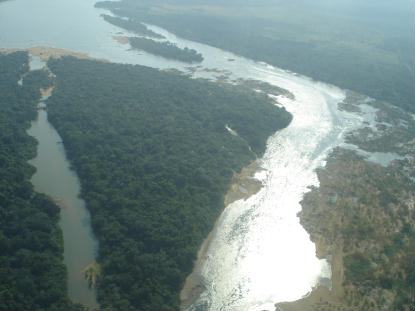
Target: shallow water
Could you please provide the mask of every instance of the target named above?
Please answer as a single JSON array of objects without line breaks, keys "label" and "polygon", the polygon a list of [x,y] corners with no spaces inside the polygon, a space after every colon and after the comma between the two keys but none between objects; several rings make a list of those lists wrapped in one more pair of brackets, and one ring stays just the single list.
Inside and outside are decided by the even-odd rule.
[{"label": "shallow water", "polygon": [[38,141],[37,157],[29,162],[38,169],[32,178],[32,182],[36,191],[47,195],[55,201],[61,209],[60,226],[63,232],[64,244],[64,262],[67,268],[68,274],[68,294],[72,301],[81,303],[89,307],[96,307],[95,291],[89,288],[88,284],[83,275],[83,269],[95,259],[97,247],[97,243],[92,234],[90,224],[90,217],[85,205],[84,201],[79,198],[80,188],[78,177],[70,168],[60,137],[56,131],[47,120],[47,112],[44,110],[39,110],[38,118],[32,122],[32,125],[28,132],[32,136]]},{"label": "shallow water", "polygon": [[[265,171],[260,175],[264,186],[262,190],[247,200],[234,202],[226,208],[219,220],[217,231],[208,250],[208,259],[202,263],[202,274],[206,289],[190,310],[273,310],[276,302],[295,300],[307,294],[320,278],[330,276],[330,268],[326,261],[317,259],[315,255],[315,245],[311,242],[307,233],[300,224],[297,215],[301,208],[299,203],[310,185],[318,185],[315,169],[323,164],[328,152],[343,141],[343,134],[361,121],[358,117],[337,110],[337,104],[344,99],[345,91],[265,64],[252,61],[212,47],[182,39],[156,26],[149,27],[179,46],[192,48],[203,54],[204,60],[201,64],[190,65],[153,56],[144,52],[130,51],[128,47],[113,40],[112,35],[129,33],[103,21],[99,16],[102,11],[93,8],[94,0],[74,0],[69,2],[65,0],[14,0],[0,5],[0,47],[22,48],[42,45],[68,49],[115,62],[139,64],[162,69],[173,68],[190,73],[195,77],[214,78],[225,74],[232,80],[241,79],[256,79],[287,89],[295,95],[295,101],[280,97],[279,102],[295,116],[289,127],[273,135],[268,141],[267,149],[261,163]],[[56,186],[50,179],[45,181],[46,189]],[[215,73],[204,70],[220,69]],[[68,240],[77,241],[76,236]]]},{"label": "shallow water", "polygon": [[[47,195],[55,201],[61,209],[59,224],[62,230],[64,243],[64,260],[68,273],[68,294],[72,301],[80,303],[91,308],[97,307],[94,289],[89,288],[88,283],[84,278],[83,271],[87,265],[95,260],[97,249],[97,242],[92,233],[90,222],[90,216],[83,200],[79,199],[80,189],[79,180],[75,172],[70,169],[70,164],[67,159],[61,138],[47,119],[47,112],[43,109],[39,109],[37,119],[31,125],[28,134],[34,137],[38,142],[36,157],[28,162],[36,168],[36,172],[32,177],[31,181],[36,191]],[[30,66],[32,70],[41,69],[45,64],[37,58],[32,56]],[[38,105],[42,108],[46,107],[43,99]]]}]

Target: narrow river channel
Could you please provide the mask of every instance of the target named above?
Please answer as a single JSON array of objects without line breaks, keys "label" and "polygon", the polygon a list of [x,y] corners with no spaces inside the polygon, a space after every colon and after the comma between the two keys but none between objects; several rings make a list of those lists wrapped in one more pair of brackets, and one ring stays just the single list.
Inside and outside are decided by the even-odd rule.
[{"label": "narrow river channel", "polygon": [[[80,190],[80,184],[76,173],[70,168],[60,136],[48,121],[45,102],[47,98],[43,98],[39,103],[38,115],[36,120],[32,122],[28,134],[32,136],[38,141],[37,156],[29,162],[37,169],[31,180],[36,191],[47,195],[55,201],[61,209],[60,226],[63,232],[64,246],[64,260],[68,273],[68,294],[71,300],[91,308],[96,307],[95,289],[90,288],[84,276],[83,270],[96,259],[97,242],[93,236],[90,224],[90,216],[83,200],[79,198]],[[32,58],[31,69],[38,69],[45,65],[36,58]]]}]

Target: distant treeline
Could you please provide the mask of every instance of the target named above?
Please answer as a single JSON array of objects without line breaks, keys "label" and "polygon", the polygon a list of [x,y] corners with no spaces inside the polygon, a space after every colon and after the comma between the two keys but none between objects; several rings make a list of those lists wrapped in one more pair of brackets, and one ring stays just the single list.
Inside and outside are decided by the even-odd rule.
[{"label": "distant treeline", "polygon": [[169,42],[160,42],[149,39],[138,37],[133,37],[129,39],[130,44],[133,49],[138,49],[159,56],[184,62],[192,63],[195,62],[202,62],[203,60],[202,54],[198,53],[196,50],[187,48],[182,49],[178,47],[174,44]]},{"label": "distant treeline", "polygon": [[[192,270],[198,249],[224,207],[224,196],[234,173],[264,152],[267,138],[290,122],[292,115],[270,103],[268,96],[232,86],[225,86],[139,66],[113,64],[70,58],[49,61],[48,66],[56,76],[56,88],[48,103],[50,120],[62,137],[70,160],[80,177],[83,196],[91,213],[93,230],[100,243],[98,259],[103,272],[98,281],[98,301],[105,310],[134,311],[140,310],[163,311],[179,309],[179,293],[187,276]],[[227,131],[226,124],[240,135],[235,137]]]},{"label": "distant treeline", "polygon": [[117,15],[135,19],[162,27],[184,38],[211,45],[256,60],[261,61],[311,77],[315,79],[386,101],[415,113],[415,47],[413,21],[413,5],[408,1],[393,2],[385,1],[381,3],[375,1],[341,0],[334,2],[322,0],[303,1],[301,5],[296,5],[289,1],[254,1],[238,0],[230,1],[226,0],[208,1],[179,0],[175,1],[148,0],[134,1],[123,0],[115,2],[111,1],[98,2],[97,6],[111,9]]},{"label": "distant treeline", "polygon": [[[47,82],[47,74],[41,70],[28,73],[28,54],[23,52],[10,54],[0,54],[0,187],[0,311],[43,311],[80,310],[69,302],[67,297],[66,270],[62,262],[63,258],[63,244],[61,232],[58,226],[59,214],[59,208],[45,196],[34,192],[30,179],[35,169],[26,162],[36,156],[36,141],[26,133],[31,120],[35,119],[37,102],[40,98],[39,88]],[[21,87],[17,82],[26,74]]]},{"label": "distant treeline", "polygon": [[158,39],[162,39],[165,37],[152,31],[147,28],[146,26],[139,22],[132,19],[122,19],[124,18],[109,16],[111,15],[102,14],[103,19],[108,22],[114,25],[135,33],[139,35],[151,37]]}]

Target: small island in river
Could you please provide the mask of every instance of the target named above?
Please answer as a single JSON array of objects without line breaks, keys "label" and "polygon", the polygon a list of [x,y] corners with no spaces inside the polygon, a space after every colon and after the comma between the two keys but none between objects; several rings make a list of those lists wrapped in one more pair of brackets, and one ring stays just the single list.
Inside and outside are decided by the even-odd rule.
[{"label": "small island in river", "polygon": [[117,17],[112,16],[105,14],[101,14],[102,18],[107,22],[119,27],[123,28],[136,34],[143,36],[151,37],[157,39],[164,39],[164,36],[161,35],[149,29],[143,24],[142,23],[132,19],[128,19]]},{"label": "small island in river", "polygon": [[161,42],[145,38],[137,37],[130,37],[129,40],[130,44],[133,49],[142,50],[149,53],[166,58],[180,61],[190,63],[195,63],[203,61],[203,56],[194,49],[190,49],[186,47],[183,49],[172,43],[163,41]]}]

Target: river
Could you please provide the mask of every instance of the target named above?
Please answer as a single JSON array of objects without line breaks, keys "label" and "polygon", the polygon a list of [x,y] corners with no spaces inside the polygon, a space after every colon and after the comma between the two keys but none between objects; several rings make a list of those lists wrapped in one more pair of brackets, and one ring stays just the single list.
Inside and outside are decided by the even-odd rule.
[{"label": "river", "polygon": [[[72,301],[88,306],[92,309],[97,306],[94,289],[90,287],[84,276],[83,270],[96,259],[97,243],[92,233],[90,222],[90,216],[83,200],[79,198],[80,190],[80,184],[76,173],[70,168],[60,136],[48,121],[45,102],[46,98],[42,98],[38,106],[39,107],[37,119],[32,123],[28,133],[38,141],[37,156],[29,162],[36,168],[36,172],[32,177],[32,181],[35,191],[46,194],[56,202],[60,208],[60,226],[63,232],[64,248],[64,260],[68,273],[68,294]],[[45,64],[36,58],[32,58],[30,65],[31,70],[42,68]]]},{"label": "river", "polygon": [[[37,46],[57,47],[88,54],[93,57],[120,63],[139,64],[161,69],[174,68],[191,74],[195,77],[215,78],[225,74],[230,80],[253,79],[262,81],[287,89],[295,96],[295,101],[280,96],[279,101],[294,117],[290,126],[269,138],[265,155],[260,161],[263,172],[256,177],[263,182],[262,190],[245,201],[241,200],[228,205],[221,215],[207,251],[207,259],[201,262],[201,277],[206,288],[188,310],[207,310],[242,311],[273,310],[274,303],[299,299],[309,292],[321,279],[329,279],[331,272],[327,261],[316,258],[314,245],[300,224],[297,215],[301,208],[300,201],[309,187],[318,185],[315,169],[325,164],[325,158],[330,150],[343,143],[343,134],[362,121],[360,117],[338,110],[337,105],[347,94],[341,89],[261,63],[256,62],[210,46],[182,39],[156,26],[149,27],[181,47],[192,48],[203,54],[204,60],[200,65],[190,65],[168,60],[142,52],[130,51],[127,46],[113,40],[113,35],[128,35],[128,32],[105,22],[99,16],[103,11],[93,7],[95,0],[15,0],[0,4],[0,48],[27,48]],[[46,112],[41,111],[30,133],[40,141],[38,158],[43,150],[50,161],[45,167],[43,190],[52,196],[57,186],[73,184],[69,187],[75,196],[79,191],[79,184],[74,178],[74,173],[67,170],[62,176],[55,176],[57,170],[68,166],[59,138],[52,128],[46,131],[40,130],[49,126],[46,120]],[[80,251],[70,249],[71,243],[77,243],[90,234],[89,223],[82,234],[63,225],[71,217],[64,208],[62,214],[62,227],[65,237],[65,254]],[[81,227],[88,218],[86,214],[79,214],[75,228]],[[95,244],[90,242],[89,253],[93,257]],[[49,141],[47,148],[42,146],[42,141]],[[70,277],[73,272],[66,261]],[[83,207],[82,201],[73,202]],[[50,169],[52,164],[56,165],[56,170]],[[70,288],[71,299],[75,297]]]}]

